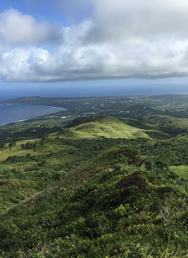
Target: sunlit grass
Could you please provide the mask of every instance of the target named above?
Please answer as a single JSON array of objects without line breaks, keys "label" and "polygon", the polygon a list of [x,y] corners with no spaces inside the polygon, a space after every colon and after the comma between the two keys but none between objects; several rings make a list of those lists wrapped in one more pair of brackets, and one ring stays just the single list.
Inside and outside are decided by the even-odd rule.
[{"label": "sunlit grass", "polygon": [[[33,150],[31,149],[27,150],[29,149],[22,149],[21,145],[24,144],[26,144],[28,141],[29,140],[24,140],[16,142],[16,145],[10,148],[9,146],[8,148],[8,142],[5,147],[0,149],[0,161],[2,161],[6,159],[7,157],[16,155],[19,156],[23,156],[28,154],[26,153],[33,152]],[[29,142],[33,143],[36,141],[32,139],[31,141],[30,139]],[[35,156],[36,155],[39,154],[36,150]]]},{"label": "sunlit grass", "polygon": [[184,165],[179,165],[181,166],[170,166],[170,170],[174,172],[181,177],[185,179],[188,179],[188,166]]},{"label": "sunlit grass", "polygon": [[75,137],[82,138],[80,137],[87,138],[92,138],[103,137],[101,136],[108,138],[120,138],[118,137],[125,138],[135,138],[139,137],[150,138],[144,132],[144,130],[127,125],[123,122],[116,118],[110,117],[106,117],[100,121],[91,122],[83,124],[76,126],[71,130],[75,133]]}]

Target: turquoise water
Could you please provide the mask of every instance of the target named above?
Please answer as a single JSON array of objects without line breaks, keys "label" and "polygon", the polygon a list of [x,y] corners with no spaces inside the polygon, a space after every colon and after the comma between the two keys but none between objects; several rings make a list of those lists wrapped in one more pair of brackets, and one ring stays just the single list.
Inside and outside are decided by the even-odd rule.
[{"label": "turquoise water", "polygon": [[46,115],[58,112],[64,109],[60,108],[52,107],[45,106],[41,106],[25,105],[0,105],[0,126],[6,125],[6,124],[15,122],[20,121],[26,120],[28,119]]}]

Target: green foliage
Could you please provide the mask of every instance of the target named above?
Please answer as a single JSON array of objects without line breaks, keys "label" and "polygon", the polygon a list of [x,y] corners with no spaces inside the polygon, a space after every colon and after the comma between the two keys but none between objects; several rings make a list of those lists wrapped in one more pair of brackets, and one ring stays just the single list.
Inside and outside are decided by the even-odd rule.
[{"label": "green foliage", "polygon": [[[143,171],[143,164],[146,165],[146,161],[134,153],[132,149],[125,146],[113,148],[104,152],[98,157],[71,173],[66,174],[61,180],[44,191],[1,214],[0,233],[0,248],[5,257],[49,257],[103,257],[107,256],[124,257],[142,257],[150,254],[154,257],[161,257],[169,245],[168,254],[173,254],[187,250],[187,208],[188,196],[183,182],[176,180],[167,168],[167,164],[152,157],[152,169]],[[168,245],[168,236],[171,231],[171,236]]]},{"label": "green foliage", "polygon": [[[16,125],[10,125],[0,130],[0,137],[7,140],[1,141],[0,175],[0,257],[33,257],[37,258],[76,257],[130,257],[186,257],[188,251],[187,247],[188,237],[188,202],[186,169],[188,152],[187,150],[188,138],[186,134],[186,112],[179,114],[177,110],[162,111],[168,97],[160,98],[160,100],[154,97],[138,99],[124,98],[116,99],[115,105],[110,99],[97,100],[91,99],[88,105],[85,99],[69,100],[64,102],[70,109],[67,114],[74,116],[74,121],[67,117],[64,125],[60,114],[51,120],[47,117]],[[98,116],[85,116],[87,105],[97,112]],[[185,117],[179,126],[175,125],[175,121],[179,121],[180,115]],[[55,106],[53,101],[57,101],[58,105],[62,105],[62,99],[54,99],[51,103]],[[100,137],[92,134],[94,129],[100,131]],[[105,112],[109,114],[114,112],[116,117],[103,116]],[[43,104],[47,100],[38,98],[39,102]],[[134,133],[128,135],[128,130],[134,129]],[[155,102],[155,109],[150,107]],[[115,111],[111,107],[116,106]],[[78,112],[82,115],[77,117]],[[100,106],[102,100],[104,105]],[[121,115],[121,119],[116,118]]]}]

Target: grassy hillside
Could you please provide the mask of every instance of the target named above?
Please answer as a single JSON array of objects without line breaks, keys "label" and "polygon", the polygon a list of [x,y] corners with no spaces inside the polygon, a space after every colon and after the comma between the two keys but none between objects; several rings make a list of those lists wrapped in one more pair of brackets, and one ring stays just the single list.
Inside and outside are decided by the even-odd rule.
[{"label": "grassy hillside", "polygon": [[88,138],[89,137],[101,137],[101,136],[109,138],[132,138],[143,137],[147,138],[148,137],[144,132],[144,130],[127,124],[119,119],[114,117],[109,117],[105,116],[103,117],[99,117],[97,120],[89,122],[83,123],[74,127],[73,127],[71,131],[74,132],[75,136],[78,137]]},{"label": "grassy hillside", "polygon": [[187,216],[188,212],[187,205],[188,199],[186,183],[180,179],[175,173],[169,171],[165,165],[159,165],[159,161],[155,159],[155,164],[152,171],[147,169],[147,163],[132,150],[127,147],[115,147],[104,152],[97,157],[64,176],[59,182],[48,187],[45,191],[26,200],[8,210],[0,215],[0,248],[4,253],[3,257],[162,257],[163,253],[168,252],[169,257],[188,254],[187,243]]},{"label": "grassy hillside", "polygon": [[[93,158],[97,156],[102,151],[117,145],[125,145],[134,146],[143,157],[158,156],[166,156],[170,165],[187,165],[188,161],[186,157],[188,154],[187,143],[188,145],[188,138],[185,136],[179,136],[170,140],[157,141],[152,140],[152,136],[164,139],[169,137],[163,133],[157,130],[152,130],[155,126],[133,119],[120,119],[112,117],[98,116],[83,117],[73,120],[72,124],[66,126],[69,128],[58,128],[58,131],[51,134],[45,135],[41,138],[35,139],[17,141],[9,147],[10,143],[6,143],[0,150],[0,180],[6,180],[6,187],[2,188],[3,193],[0,204],[0,210],[5,210],[20,201],[26,199],[34,193],[45,189],[50,184],[59,180],[67,173]],[[16,199],[10,197],[10,192],[11,184],[9,183],[12,179],[19,183],[18,193]],[[29,184],[28,191],[24,188]],[[186,170],[183,177],[186,178]],[[23,193],[19,194],[20,190]]]},{"label": "grassy hillside", "polygon": [[186,165],[181,165],[179,166],[170,166],[170,170],[174,172],[181,177],[187,180],[188,180],[188,166]]},{"label": "grassy hillside", "polygon": [[[51,127],[51,133],[44,128],[42,137],[7,141],[0,149],[0,257],[32,257],[36,258],[77,257],[126,257],[130,258],[135,257],[187,257],[188,251],[187,245],[188,239],[187,231],[188,225],[188,187],[187,183],[188,175],[187,169],[188,161],[188,138],[185,132],[172,137],[174,132],[177,128],[173,126],[173,122],[168,124],[170,129],[167,133],[157,124],[150,124],[145,121],[128,118],[121,118],[106,116],[77,117],[64,127]],[[11,126],[15,129],[8,128],[15,135],[19,132],[19,138],[26,128],[16,130],[15,124]]]},{"label": "grassy hillside", "polygon": [[[75,137],[80,138],[96,138],[100,137],[113,138],[126,138],[131,139],[129,138],[135,139],[139,137],[147,138],[162,139],[167,139],[172,137],[171,134],[174,136],[174,130],[176,130],[174,126],[167,129],[162,127],[157,124],[150,124],[144,121],[128,118],[120,118],[108,116],[92,116],[88,117],[81,117],[74,119],[71,123],[66,126],[72,132],[73,132]],[[182,131],[178,129],[179,134]]]}]

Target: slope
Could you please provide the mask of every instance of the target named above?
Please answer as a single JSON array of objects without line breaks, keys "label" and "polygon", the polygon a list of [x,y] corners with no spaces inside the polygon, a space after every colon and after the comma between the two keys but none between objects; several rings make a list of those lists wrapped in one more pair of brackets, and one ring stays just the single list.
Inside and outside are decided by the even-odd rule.
[{"label": "slope", "polygon": [[73,121],[72,125],[68,126],[74,134],[75,137],[90,138],[106,137],[107,138],[132,138],[143,137],[148,138],[147,134],[145,134],[144,130],[127,124],[120,119],[118,118],[107,116],[95,116],[97,117],[92,117],[85,119],[84,118],[76,119],[76,121]]},{"label": "slope", "polygon": [[165,163],[157,158],[153,160],[153,170],[147,170],[147,161],[137,154],[131,147],[123,146],[106,150],[92,160],[80,166],[75,170],[67,174],[57,183],[53,184],[41,193],[13,207],[0,215],[0,249],[4,257],[104,257],[161,257],[166,249],[170,257],[188,254],[187,245],[188,238],[187,233],[188,210],[187,206],[188,198],[186,181],[182,180],[174,173],[169,171]]},{"label": "slope", "polygon": [[[0,151],[0,179],[2,183],[0,186],[1,199],[0,206],[0,212],[5,210],[34,194],[43,190],[50,184],[54,182],[58,182],[63,176],[97,155],[102,151],[108,148],[118,145],[128,145],[135,146],[143,156],[151,155],[155,156],[159,153],[167,156],[170,165],[180,165],[188,163],[187,159],[185,158],[188,153],[186,148],[188,140],[186,136],[179,136],[173,139],[156,142],[144,134],[150,132],[156,127],[143,121],[132,119],[126,119],[102,116],[91,116],[89,117],[83,117],[75,119],[67,128],[60,128],[55,132],[51,134],[45,135],[40,139],[23,140],[4,144]],[[177,173],[179,169],[173,168]],[[163,134],[163,138],[169,138]],[[158,135],[161,132],[157,131]],[[101,128],[104,128],[103,132]],[[184,178],[187,178],[185,174]]]}]

